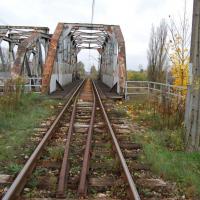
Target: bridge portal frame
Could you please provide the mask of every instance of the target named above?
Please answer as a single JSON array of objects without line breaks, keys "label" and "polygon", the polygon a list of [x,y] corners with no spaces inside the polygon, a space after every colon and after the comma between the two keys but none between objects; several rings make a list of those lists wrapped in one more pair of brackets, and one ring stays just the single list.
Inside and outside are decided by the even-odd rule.
[{"label": "bridge portal frame", "polygon": [[[77,61],[77,56],[81,49],[96,49],[99,53],[101,57],[100,68],[100,76],[101,80],[105,83],[111,88],[116,86],[116,91],[121,94],[124,94],[125,90],[126,72],[126,59],[125,44],[122,32],[121,31],[120,26],[116,25],[92,24],[82,23],[58,23],[55,31],[51,39],[46,61],[44,66],[44,70],[42,82],[42,93],[49,93],[50,91],[52,76],[55,67],[55,63],[60,66],[61,63],[66,66],[68,65],[75,70]],[[69,48],[67,52],[65,45],[66,40]],[[75,73],[69,70],[68,70],[68,73]],[[67,56],[69,58],[66,60]]]}]

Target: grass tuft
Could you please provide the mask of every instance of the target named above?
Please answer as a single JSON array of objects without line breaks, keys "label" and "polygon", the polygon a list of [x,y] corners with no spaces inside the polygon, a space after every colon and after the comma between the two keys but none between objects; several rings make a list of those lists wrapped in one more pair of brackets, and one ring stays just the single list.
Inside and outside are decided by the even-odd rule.
[{"label": "grass tuft", "polygon": [[54,147],[49,147],[48,150],[49,156],[52,158],[50,159],[57,160],[62,160],[64,152],[64,147],[62,146],[52,146]]},{"label": "grass tuft", "polygon": [[17,163],[13,163],[7,166],[7,168],[8,172],[12,174],[16,174],[19,173],[22,168],[22,165],[16,164]]}]

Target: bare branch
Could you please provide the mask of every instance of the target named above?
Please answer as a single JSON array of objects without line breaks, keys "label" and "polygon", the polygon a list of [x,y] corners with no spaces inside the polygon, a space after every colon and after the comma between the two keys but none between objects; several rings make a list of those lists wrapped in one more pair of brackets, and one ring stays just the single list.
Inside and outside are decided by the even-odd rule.
[{"label": "bare branch", "polygon": [[149,44],[149,48],[147,53],[148,63],[148,76],[149,80],[163,82],[165,78],[165,69],[167,65],[167,54],[166,47],[168,48],[166,44],[167,42],[167,25],[165,21],[166,20],[162,20],[159,26],[155,29],[154,25],[153,27],[152,25],[152,29]]}]

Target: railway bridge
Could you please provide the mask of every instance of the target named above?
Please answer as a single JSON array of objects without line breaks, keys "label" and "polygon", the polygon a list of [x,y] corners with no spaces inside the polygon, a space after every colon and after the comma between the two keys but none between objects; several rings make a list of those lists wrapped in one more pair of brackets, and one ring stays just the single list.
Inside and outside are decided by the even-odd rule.
[{"label": "railway bridge", "polygon": [[[120,26],[114,25],[95,24],[75,23],[58,23],[54,33],[52,34],[49,33],[49,28],[45,27],[21,26],[0,26],[0,51],[1,71],[6,72],[6,76],[11,77],[15,77],[22,76],[37,80],[41,83],[42,93],[51,93],[56,91],[57,85],[64,86],[73,81],[73,76],[79,73],[79,69],[77,65],[78,61],[78,55],[82,49],[90,49],[98,52],[100,57],[99,62],[99,77],[101,81],[111,88],[115,89],[116,92],[120,94],[124,94],[126,77],[126,61],[125,44],[122,32],[121,31]],[[8,51],[2,48],[7,43]],[[32,84],[39,84],[35,81],[32,81]]]}]

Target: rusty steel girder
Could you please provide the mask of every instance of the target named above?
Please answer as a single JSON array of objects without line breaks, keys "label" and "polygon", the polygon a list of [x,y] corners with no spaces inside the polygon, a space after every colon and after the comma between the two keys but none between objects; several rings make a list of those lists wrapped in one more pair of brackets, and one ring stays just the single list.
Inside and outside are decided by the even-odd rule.
[{"label": "rusty steel girder", "polygon": [[[9,63],[6,62],[0,45],[0,58],[3,68],[11,70],[11,75],[15,77],[20,75],[31,77],[42,77],[42,93],[48,93],[56,90],[56,82],[63,86],[68,82],[72,81],[74,76],[77,77],[78,71],[77,66],[78,58],[78,53],[83,49],[92,49],[98,51],[101,62],[99,63],[100,69],[99,76],[103,82],[111,88],[116,89],[118,93],[124,93],[126,77],[126,59],[125,44],[122,32],[121,31],[120,26],[113,25],[78,23],[58,23],[55,31],[53,35],[48,34],[49,29],[46,27],[18,26],[0,26],[0,42],[5,41],[9,43]],[[48,52],[46,56],[44,66],[43,63],[41,45],[45,46],[45,51]],[[15,56],[14,48],[17,44],[18,48],[16,55]],[[30,61],[32,56],[34,56],[34,60]]]},{"label": "rusty steel girder", "polygon": [[[48,42],[50,38],[49,32],[49,28],[45,27],[23,26],[0,26],[0,45],[3,41],[8,43],[8,49],[0,46],[0,56],[6,72],[12,77],[23,76],[27,77],[32,77],[32,71],[37,72],[34,76],[41,76],[38,73],[37,69],[41,68],[39,71],[42,73],[42,65],[43,65],[41,45],[43,45],[45,51],[47,51],[48,46]],[[7,51],[4,51],[4,56],[2,53],[2,48]],[[34,59],[30,60],[30,54]],[[6,63],[4,58],[4,57],[6,58]],[[30,65],[31,62],[31,67]]]},{"label": "rusty steel girder", "polygon": [[64,24],[63,23],[59,23],[57,26],[55,31],[51,39],[47,56],[46,61],[44,67],[44,69],[42,81],[42,91],[43,93],[47,93],[49,92],[49,88],[51,76],[53,69],[54,63],[56,56],[58,45],[59,39],[63,30],[64,26]]},{"label": "rusty steel girder", "polygon": [[121,89],[121,93],[124,93],[125,91],[125,83],[127,78],[126,69],[126,56],[125,43],[124,39],[120,26],[115,26],[114,28],[114,32],[116,36],[118,42],[119,56],[118,54],[119,71],[119,85]]},{"label": "rusty steel girder", "polygon": [[22,66],[24,61],[25,61],[25,58],[27,50],[38,38],[40,34],[41,33],[34,32],[30,35],[31,36],[27,38],[22,41],[21,44],[19,44],[17,53],[16,58],[14,62],[13,69],[12,67],[11,73],[12,77],[16,77],[21,75]]},{"label": "rusty steel girder", "polygon": [[[24,67],[26,67],[27,75],[27,76],[31,77],[32,75],[31,70],[29,64],[29,59],[27,55],[28,53],[30,56],[30,52],[35,51],[35,49],[37,45],[38,42],[40,46],[39,40],[43,39],[48,40],[49,38],[49,36],[45,34],[37,32],[32,32],[29,37],[28,37],[21,42],[18,46],[17,52],[16,54],[16,58],[14,61],[13,68],[12,66],[11,72],[11,76],[14,77],[21,76],[26,76],[23,72]],[[41,55],[39,57],[38,55],[39,62],[41,66],[39,67],[42,67],[42,54],[40,47],[41,48],[39,45],[39,48],[36,53]],[[36,68],[38,68],[38,66],[33,66]],[[42,69],[41,70],[42,72]]]},{"label": "rusty steel girder", "polygon": [[[63,66],[73,68],[72,70],[67,72],[70,74],[74,73],[76,62],[77,64],[77,56],[81,49],[93,49],[98,51],[101,57],[100,70],[100,76],[103,82],[112,88],[117,84],[118,92],[123,94],[124,92],[126,77],[126,61],[125,44],[122,32],[121,31],[120,26],[114,25],[95,24],[77,23],[59,23],[56,28],[55,32],[52,36],[44,69],[42,84],[42,93],[48,93],[51,91],[50,89],[52,73],[56,71],[56,66],[58,71],[62,71]],[[66,53],[66,42],[68,46],[67,49],[70,49],[70,51]],[[57,63],[55,66],[55,61]],[[109,79],[112,80],[112,81],[107,80]]]}]

